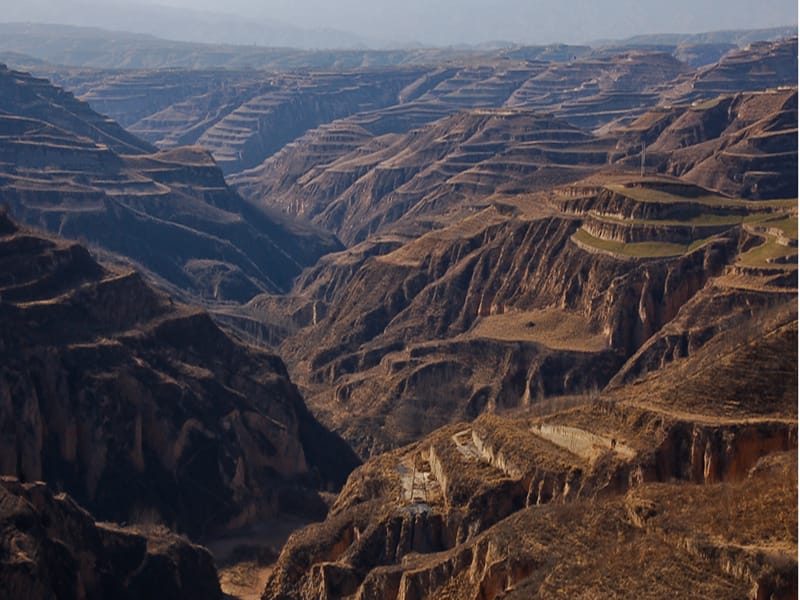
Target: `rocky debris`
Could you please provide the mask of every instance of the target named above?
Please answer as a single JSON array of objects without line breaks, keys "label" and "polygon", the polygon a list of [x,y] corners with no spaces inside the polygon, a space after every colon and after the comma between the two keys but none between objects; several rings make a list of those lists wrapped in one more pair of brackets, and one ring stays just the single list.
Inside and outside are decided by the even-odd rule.
[{"label": "rocky debris", "polygon": [[324,429],[308,412],[279,357],[238,343],[219,330],[207,314],[179,304],[148,286],[136,272],[122,272],[95,262],[82,246],[20,229],[2,214],[0,302],[0,431],[0,469],[25,481],[45,480],[55,489],[67,491],[100,518],[120,522],[159,522],[196,535],[233,527],[288,510],[319,517],[326,509],[316,490],[340,485],[357,462],[347,445]]},{"label": "rocky debris", "polygon": [[84,598],[157,599],[222,598],[213,558],[207,550],[161,527],[153,526],[120,527],[109,523],[98,523],[66,493],[55,494],[43,483],[22,483],[15,479],[4,477],[0,481],[0,596],[8,598]]}]

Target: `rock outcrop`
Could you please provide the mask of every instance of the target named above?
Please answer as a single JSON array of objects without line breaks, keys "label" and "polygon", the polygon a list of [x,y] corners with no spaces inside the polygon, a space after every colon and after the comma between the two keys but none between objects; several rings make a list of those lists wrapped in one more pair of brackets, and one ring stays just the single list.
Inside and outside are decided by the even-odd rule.
[{"label": "rock outcrop", "polygon": [[0,307],[2,368],[0,372],[0,469],[25,481],[46,480],[54,489],[67,491],[101,519],[132,522],[153,520],[198,535],[289,510],[312,515],[324,514],[325,507],[314,490],[340,485],[357,462],[347,446],[323,428],[311,416],[278,357],[240,344],[219,330],[207,313],[178,304],[147,285],[137,273],[98,264],[81,245],[48,238],[18,227],[3,214],[0,242]]},{"label": "rock outcrop", "polygon": [[213,558],[207,550],[161,527],[153,526],[121,527],[108,523],[98,523],[66,493],[55,494],[43,483],[22,483],[15,479],[3,477],[0,482],[0,595],[5,598],[26,598],[37,600],[49,598],[124,599],[179,599],[202,598],[212,600],[222,598]]}]

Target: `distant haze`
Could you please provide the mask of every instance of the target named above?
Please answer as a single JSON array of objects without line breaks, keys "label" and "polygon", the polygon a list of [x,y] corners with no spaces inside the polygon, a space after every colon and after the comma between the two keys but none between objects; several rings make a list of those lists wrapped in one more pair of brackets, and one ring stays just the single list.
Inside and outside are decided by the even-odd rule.
[{"label": "distant haze", "polygon": [[493,41],[538,44],[558,42],[583,43],[598,39],[618,39],[649,33],[689,33],[730,29],[750,29],[797,24],[797,0],[610,0],[602,2],[538,0],[162,0],[126,0],[122,2],[87,0],[0,0],[6,6],[0,13],[0,20],[46,22],[123,29],[175,39],[191,39],[210,35],[207,30],[193,26],[171,25],[180,11],[166,11],[172,21],[161,21],[153,4],[182,8],[188,17],[209,18],[200,11],[232,15],[228,23],[218,19],[211,42],[230,41],[224,31],[227,26],[241,32],[240,43],[265,43],[257,34],[259,21],[273,29],[280,24],[295,30],[332,30],[324,39],[334,46],[359,45],[381,46],[406,44],[439,45],[478,44]]}]

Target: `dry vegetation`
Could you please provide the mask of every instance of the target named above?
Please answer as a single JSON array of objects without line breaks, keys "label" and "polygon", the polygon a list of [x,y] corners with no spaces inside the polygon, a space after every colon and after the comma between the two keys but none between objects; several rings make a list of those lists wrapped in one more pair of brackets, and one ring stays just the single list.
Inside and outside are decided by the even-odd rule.
[{"label": "dry vegetation", "polygon": [[607,348],[607,341],[601,333],[592,333],[590,324],[580,315],[567,311],[554,308],[530,311],[512,312],[480,318],[469,332],[469,336],[490,338],[511,341],[517,340],[541,343],[550,348],[588,352],[596,352]]}]

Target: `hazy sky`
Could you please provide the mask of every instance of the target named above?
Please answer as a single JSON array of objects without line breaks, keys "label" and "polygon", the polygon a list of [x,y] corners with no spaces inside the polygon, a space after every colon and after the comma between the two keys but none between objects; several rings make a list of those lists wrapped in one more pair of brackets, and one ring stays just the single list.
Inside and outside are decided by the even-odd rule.
[{"label": "hazy sky", "polygon": [[[505,40],[531,42],[578,42],[607,37],[626,37],[643,33],[666,32],[695,32],[725,29],[743,29],[796,24],[797,20],[797,0],[607,0],[600,2],[567,0],[363,0],[158,0],[160,4],[210,9],[238,14],[273,18],[306,27],[328,27],[345,30],[376,38],[437,43],[479,42],[489,40]],[[140,3],[147,0],[128,0]]]},{"label": "hazy sky", "polygon": [[[63,22],[100,26],[113,21],[113,6],[120,6],[121,28],[142,27],[130,10],[137,5],[158,4],[197,10],[208,10],[247,18],[251,24],[256,20],[271,19],[308,29],[330,28],[354,33],[377,43],[395,42],[446,45],[500,40],[536,44],[557,42],[578,43],[601,39],[619,39],[646,33],[689,33],[728,29],[746,29],[792,25],[797,24],[797,0],[607,0],[600,2],[569,0],[0,0],[0,20],[57,21],[59,14]],[[152,23],[152,17],[143,16],[144,23]]]}]

